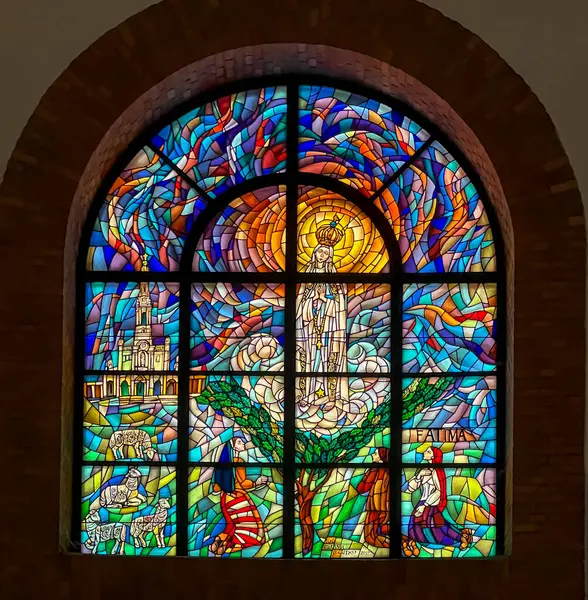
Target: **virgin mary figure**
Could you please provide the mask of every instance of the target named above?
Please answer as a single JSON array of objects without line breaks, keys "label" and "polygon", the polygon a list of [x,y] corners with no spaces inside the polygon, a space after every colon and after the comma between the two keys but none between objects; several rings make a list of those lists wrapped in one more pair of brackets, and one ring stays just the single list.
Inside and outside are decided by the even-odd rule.
[{"label": "virgin mary figure", "polygon": [[[312,378],[300,378],[297,394],[298,406],[303,412],[310,406],[322,406],[324,410],[331,410],[336,407],[344,409],[348,399],[347,380],[329,374],[342,372],[346,370],[347,350],[346,316],[347,310],[347,285],[331,282],[302,283],[298,291],[296,321],[297,351],[297,367],[299,371],[318,373]],[[318,241],[305,272],[311,274],[333,274],[337,272],[334,263],[334,246],[343,238],[344,232],[339,224],[339,220],[335,217],[331,222],[318,228],[316,236]]]}]

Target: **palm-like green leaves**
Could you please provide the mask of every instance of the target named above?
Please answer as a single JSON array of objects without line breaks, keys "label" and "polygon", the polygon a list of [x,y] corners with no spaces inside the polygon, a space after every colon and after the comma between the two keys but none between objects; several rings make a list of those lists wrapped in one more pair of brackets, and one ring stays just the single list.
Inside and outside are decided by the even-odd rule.
[{"label": "palm-like green leaves", "polygon": [[[230,378],[223,381],[211,381],[197,399],[197,403],[210,405],[214,410],[231,419],[248,435],[268,460],[280,463],[283,459],[283,426],[275,421],[267,409],[257,402],[253,402],[235,380]],[[385,402],[370,410],[359,425],[341,430],[339,434],[331,437],[318,436],[313,432],[295,431],[295,449],[297,462],[302,463],[339,463],[350,462],[356,458],[361,449],[368,445],[375,433],[386,426],[390,418],[390,404]],[[440,378],[434,383],[430,383],[428,378],[419,378],[403,391],[403,404],[402,419],[405,421],[432,404],[450,384],[452,380]]]},{"label": "palm-like green leaves", "polygon": [[283,427],[274,421],[266,408],[259,404],[251,401],[243,389],[232,379],[225,381],[211,381],[196,400],[200,404],[208,404],[216,411],[234,421],[252,440],[268,460],[280,463],[283,459]]},{"label": "palm-like green leaves", "polygon": [[416,378],[408,387],[403,390],[403,394],[402,421],[404,422],[431,406],[452,383],[451,378],[440,378],[434,383],[430,383],[429,378]]}]

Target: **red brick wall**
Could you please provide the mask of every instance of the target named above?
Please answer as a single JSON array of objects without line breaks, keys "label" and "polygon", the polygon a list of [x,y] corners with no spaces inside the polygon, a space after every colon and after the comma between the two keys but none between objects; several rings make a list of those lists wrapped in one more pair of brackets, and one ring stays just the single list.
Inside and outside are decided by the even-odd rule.
[{"label": "red brick wall", "polygon": [[[155,5],[106,34],[76,60],[48,90],[22,134],[0,189],[0,255],[11,270],[0,305],[4,440],[0,462],[8,476],[0,490],[2,560],[0,570],[0,598],[38,597],[89,598],[191,594],[204,598],[275,597],[280,585],[289,597],[304,595],[351,598],[372,594],[426,598],[505,598],[528,594],[534,598],[580,597],[583,592],[583,472],[585,257],[584,224],[581,201],[573,173],[548,115],[524,82],[483,42],[440,14],[412,0],[321,1],[283,0],[280,14],[271,13],[268,3],[246,0],[232,4],[233,15],[228,19],[224,3],[181,0]],[[415,562],[209,561],[68,556],[58,552],[60,523],[67,523],[71,371],[72,267],[79,228],[89,199],[116,155],[148,121],[190,92],[244,75],[304,68],[343,75],[386,89],[416,105],[456,139],[477,167],[503,220],[509,260],[514,259],[511,316],[514,321],[512,408],[513,416],[512,557],[488,561]],[[321,44],[353,50],[362,56],[307,44]],[[259,46],[270,42],[291,42],[286,47]],[[169,32],[163,44],[154,41]]]}]

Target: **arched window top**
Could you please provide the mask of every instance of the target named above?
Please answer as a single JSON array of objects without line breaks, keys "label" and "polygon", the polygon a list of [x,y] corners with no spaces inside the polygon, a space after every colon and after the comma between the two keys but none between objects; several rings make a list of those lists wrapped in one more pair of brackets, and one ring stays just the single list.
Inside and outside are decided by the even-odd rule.
[{"label": "arched window top", "polygon": [[[214,98],[157,127],[114,177],[102,199],[92,230],[86,264],[88,271],[141,271],[146,256],[149,271],[178,271],[187,238],[202,218],[207,224],[213,213],[219,214],[213,239],[226,239],[232,230],[237,236],[241,222],[264,228],[262,234],[269,238],[285,230],[285,190],[296,170],[299,182],[347,197],[354,193],[383,213],[398,245],[403,270],[408,273],[494,272],[497,267],[494,239],[487,208],[467,171],[428,124],[424,128],[408,108],[389,100],[389,104],[337,86],[300,83],[257,87]],[[213,252],[214,269],[249,270],[257,264],[252,256],[237,259],[241,266]],[[279,270],[278,258],[285,252],[276,248],[272,258],[258,256],[260,269]],[[199,245],[196,269],[213,269],[213,265],[206,262],[206,251]],[[254,214],[244,217],[247,206],[252,212],[261,211],[269,223],[254,220]],[[235,214],[227,214],[227,202]],[[234,243],[243,249],[237,237]]]},{"label": "arched window top", "polygon": [[75,499],[83,505],[77,536],[83,552],[212,557],[345,558],[485,557],[503,552],[504,399],[505,391],[504,279],[499,229],[474,172],[447,139],[407,106],[355,85],[299,75],[238,84],[179,109],[146,132],[117,163],[99,191],[84,234],[79,263],[78,410],[80,475]]}]

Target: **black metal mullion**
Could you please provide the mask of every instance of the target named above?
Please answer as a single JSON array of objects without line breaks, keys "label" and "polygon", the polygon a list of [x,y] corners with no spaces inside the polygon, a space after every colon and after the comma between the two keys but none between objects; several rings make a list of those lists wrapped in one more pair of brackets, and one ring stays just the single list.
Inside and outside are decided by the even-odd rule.
[{"label": "black metal mullion", "polygon": [[273,284],[283,284],[286,279],[285,273],[276,272],[270,273],[257,273],[253,272],[245,273],[224,273],[220,272],[212,273],[208,273],[194,272],[191,277],[193,283],[203,284],[214,283],[235,283],[240,285],[249,283],[256,284],[262,283]]},{"label": "black metal mullion", "polygon": [[248,468],[263,468],[280,469],[284,467],[283,462],[271,462],[267,461],[263,462],[257,462],[229,461],[221,463],[214,461],[189,461],[190,467],[196,467],[222,469],[245,467]]},{"label": "black metal mullion", "polygon": [[382,280],[386,275],[379,274],[345,273],[301,273],[298,277],[298,283],[329,283],[352,284],[372,283],[377,284],[383,284]]},{"label": "black metal mullion", "polygon": [[496,283],[497,277],[496,272],[450,272],[446,273],[403,273],[403,282],[406,284],[418,284],[422,285],[433,284],[451,284],[470,283],[474,284],[479,283]]},{"label": "black metal mullion", "polygon": [[[445,463],[434,463],[435,468],[450,469],[494,469],[498,470],[498,465],[494,462],[482,463],[478,462],[464,463],[449,462]],[[428,462],[412,463],[407,462],[402,464],[402,468],[407,469],[415,469],[417,470],[427,468],[431,468],[431,463]]]},{"label": "black metal mullion", "polygon": [[188,277],[184,276],[180,284],[180,310],[179,355],[178,412],[178,446],[176,478],[176,490],[177,514],[176,523],[177,555],[186,557],[188,541],[187,537],[188,521],[188,478],[189,468],[188,459],[189,415],[190,340],[190,316],[191,283]]},{"label": "black metal mullion", "polygon": [[341,462],[335,463],[313,462],[301,462],[297,464],[300,468],[315,469],[327,469],[331,471],[339,469],[357,469],[366,471],[372,468],[381,469],[387,468],[380,463],[372,462]]},{"label": "black metal mullion", "polygon": [[158,149],[150,140],[146,142],[146,146],[150,148],[160,159],[164,163],[169,167],[184,181],[198,193],[201,198],[205,200],[208,206],[211,199],[207,192],[200,187],[197,182],[193,179],[184,171],[175,164],[164,152],[165,151]]},{"label": "black metal mullion", "polygon": [[313,372],[305,371],[303,372],[297,372],[297,377],[318,377],[335,376],[339,378],[373,379],[390,379],[394,376],[389,372],[380,373],[364,372],[336,371],[319,371]]},{"label": "black metal mullion", "polygon": [[271,371],[253,370],[249,371],[231,370],[210,370],[206,371],[190,370],[190,377],[201,377],[205,378],[222,377],[258,377],[262,376],[267,377],[283,378],[283,373],[280,371]]},{"label": "black metal mullion", "polygon": [[402,467],[402,323],[402,301],[403,295],[402,272],[392,273],[391,292],[391,346],[392,350],[391,361],[390,434],[389,472],[390,482],[389,497],[390,519],[390,540],[389,559],[396,559],[401,557],[401,493]]},{"label": "black metal mullion", "polygon": [[92,461],[85,460],[81,460],[83,467],[95,466],[100,467],[141,467],[143,466],[151,468],[160,468],[165,467],[174,468],[177,464],[173,461],[136,460],[90,460]]},{"label": "black metal mullion", "polygon": [[435,140],[434,136],[431,135],[427,141],[406,161],[402,164],[398,170],[385,180],[380,188],[370,196],[369,200],[373,202],[387,190],[406,170],[412,166]]},{"label": "black metal mullion", "polygon": [[296,473],[295,462],[295,406],[296,372],[295,358],[296,352],[295,328],[296,324],[296,282],[297,260],[296,248],[297,228],[298,168],[298,86],[294,83],[290,83],[287,90],[287,173],[286,222],[286,275],[284,371],[284,443],[283,456],[284,466],[283,471],[284,481],[283,497],[284,501],[283,514],[283,558],[294,558],[295,500],[294,490]]},{"label": "black metal mullion", "polygon": [[492,371],[458,371],[436,372],[405,372],[401,375],[406,379],[412,378],[414,379],[423,378],[429,378],[433,377],[438,378],[461,377],[488,377],[497,376],[497,370]]},{"label": "black metal mullion", "polygon": [[[81,460],[82,466],[91,466],[110,467],[123,466],[174,467],[174,461],[151,461],[147,460],[135,461],[129,460],[125,461],[99,460]],[[240,467],[261,468],[283,468],[286,464],[282,462],[228,462],[220,464],[214,461],[189,461],[190,466],[222,468]],[[346,468],[360,469],[381,468],[377,463],[355,462],[354,461],[333,463],[311,462],[298,463],[301,467],[314,469],[325,468],[333,469]],[[435,466],[440,468],[471,469],[487,468],[499,470],[500,466],[497,462],[472,462],[468,463],[458,462],[435,463]],[[431,467],[430,463],[422,462],[418,463],[401,461],[402,468],[419,469]]]},{"label": "black metal mullion", "polygon": [[507,458],[506,454],[507,430],[507,408],[506,379],[507,353],[506,310],[507,306],[506,289],[506,277],[502,271],[497,286],[497,333],[496,337],[497,351],[496,397],[497,405],[496,446],[497,457],[496,486],[496,526],[497,530],[496,551],[497,555],[504,555],[505,551],[506,494],[506,474]]},{"label": "black metal mullion", "polygon": [[[152,271],[147,272],[139,271],[90,271],[85,274],[85,278],[89,282],[120,283],[131,282],[143,282],[172,283],[177,282],[182,278],[179,271],[162,272]],[[189,276],[194,283],[285,283],[288,278],[288,274],[279,272],[271,273],[238,273],[206,272],[196,273],[182,275]],[[494,272],[482,272],[478,273],[460,273],[418,274],[407,273],[403,274],[403,282],[407,284],[448,284],[471,283],[496,283],[498,275]],[[382,274],[343,273],[323,274],[308,273],[303,275],[304,282],[349,283],[382,283]]]},{"label": "black metal mullion", "polygon": [[178,377],[179,375],[178,371],[166,370],[84,370],[84,376],[112,375],[121,376],[136,376],[134,375],[152,376],[159,375],[174,376]]}]

